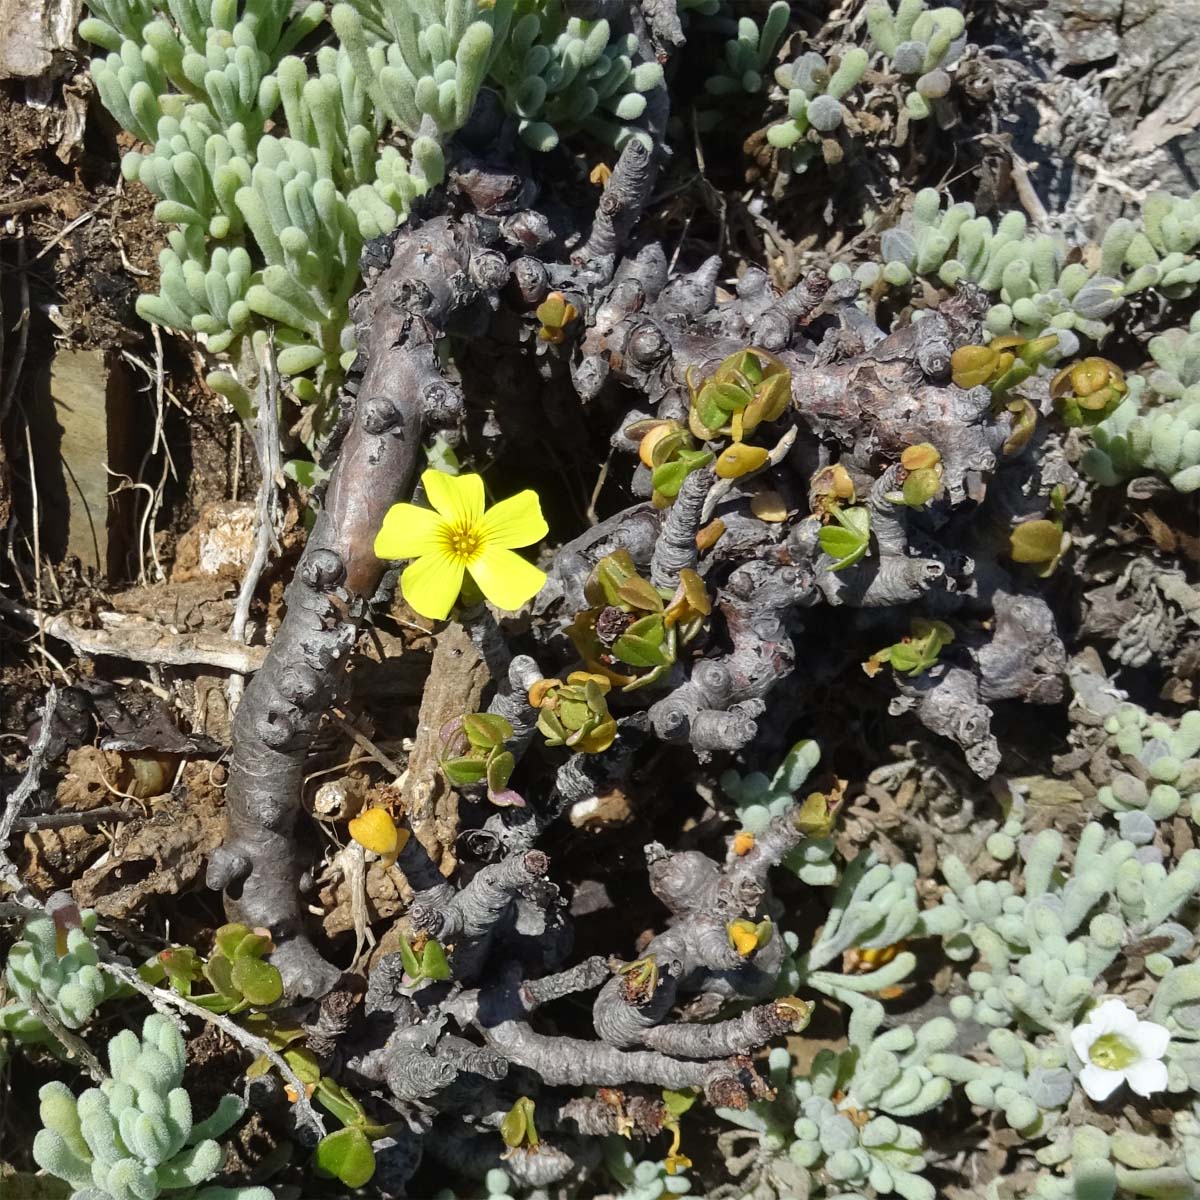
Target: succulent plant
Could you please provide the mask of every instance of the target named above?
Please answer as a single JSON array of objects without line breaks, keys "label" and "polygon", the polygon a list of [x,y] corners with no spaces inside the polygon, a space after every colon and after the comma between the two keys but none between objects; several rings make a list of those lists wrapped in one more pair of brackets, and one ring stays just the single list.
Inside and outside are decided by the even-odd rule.
[{"label": "succulent plant", "polygon": [[844,1197],[894,1193],[908,1200],[934,1200],[934,1185],[921,1177],[926,1165],[923,1139],[917,1130],[893,1118],[916,1116],[941,1104],[950,1093],[951,1083],[927,1067],[926,1062],[954,1039],[955,1029],[951,1020],[937,1017],[916,1030],[902,1025],[879,1034],[885,1011],[877,1001],[866,1000],[855,1009],[849,1024],[847,1050],[820,1050],[806,1078],[793,1076],[791,1055],[781,1047],[771,1051],[768,1070],[775,1098],[752,1103],[746,1111],[719,1109],[720,1115],[747,1133],[723,1134],[718,1141],[730,1152],[749,1135],[757,1144],[731,1161],[731,1168],[750,1172],[736,1194],[760,1197],[806,1195]]},{"label": "succulent plant", "polygon": [[[775,71],[775,81],[786,91],[787,117],[767,129],[767,141],[777,149],[789,151],[787,166],[792,173],[801,173],[816,152],[821,137],[833,135],[844,123],[846,112],[841,101],[861,82],[869,60],[867,52],[856,46],[845,50],[834,66],[815,50],[805,53],[794,62],[783,65]],[[816,139],[808,139],[809,130],[815,131]]]},{"label": "succulent plant", "polygon": [[769,66],[785,33],[790,13],[790,7],[786,0],[776,0],[767,11],[760,28],[753,18],[744,15],[738,20],[736,34],[725,43],[722,60],[713,75],[705,81],[705,89],[712,96],[725,96],[738,93],[752,95],[762,91],[769,76]]},{"label": "succulent plant", "polygon": [[109,1080],[75,1098],[65,1084],[57,1081],[44,1085],[40,1093],[43,1128],[34,1139],[33,1156],[42,1169],[72,1185],[79,1200],[151,1200],[165,1193],[182,1200],[273,1200],[269,1188],[202,1186],[220,1171],[225,1154],[217,1139],[241,1117],[245,1104],[234,1095],[224,1095],[209,1118],[195,1123],[190,1096],[182,1084],[186,1055],[183,1037],[171,1020],[157,1013],[146,1017],[140,1037],[126,1029],[108,1041]]},{"label": "succulent plant", "polygon": [[1128,392],[1122,403],[1090,430],[1093,445],[1085,452],[1081,465],[1086,473],[1101,484],[1114,485],[1138,473],[1155,472],[1166,477],[1175,489],[1186,493],[1200,488],[1200,318],[1194,316],[1187,330],[1173,329],[1149,341],[1149,351],[1157,366],[1147,375],[1134,375],[1128,381]]},{"label": "succulent plant", "polygon": [[99,969],[100,949],[95,938],[97,915],[92,909],[79,911],[68,905],[56,908],[54,915],[34,915],[26,921],[20,938],[10,950],[5,971],[5,984],[13,999],[0,1010],[0,1031],[9,1033],[19,1042],[53,1041],[53,1036],[31,1006],[39,1003],[68,1030],[82,1029],[100,1005],[117,993],[120,984]]},{"label": "succulent plant", "polygon": [[[1184,199],[1157,192],[1146,200],[1140,223],[1125,219],[1114,222],[1104,234],[1094,266],[1069,260],[1068,248],[1049,234],[1030,235],[1025,214],[1011,211],[996,222],[977,216],[971,203],[942,203],[942,194],[932,188],[919,191],[905,220],[882,235],[880,263],[866,264],[853,274],[866,287],[881,282],[894,287],[908,286],[918,276],[932,277],[947,287],[967,279],[999,297],[986,316],[986,327],[994,334],[1020,333],[1026,339],[1057,333],[1059,357],[1077,354],[1080,335],[1099,342],[1110,329],[1110,319],[1129,296],[1149,287],[1172,299],[1190,295],[1200,281],[1200,260],[1193,253],[1200,240],[1200,193]],[[833,278],[849,277],[849,269],[841,266],[830,273]]]},{"label": "succulent plant", "polygon": [[569,675],[565,683],[557,679],[542,679],[531,688],[530,701],[539,713],[537,726],[550,746],[565,745],[582,753],[601,753],[611,745],[616,735],[616,722],[608,709],[606,698],[612,683],[603,675],[575,671]]},{"label": "succulent plant", "polygon": [[907,80],[912,80],[912,90],[905,95],[905,111],[911,120],[922,120],[931,115],[933,103],[945,97],[953,82],[947,70],[960,57],[964,44],[965,20],[959,9],[948,6],[929,8],[925,0],[900,0],[894,13],[888,0],[873,0],[867,10],[868,27],[873,43],[884,55],[890,67]]},{"label": "succulent plant", "polygon": [[[1161,1008],[1182,1013],[1194,1037],[1200,1030],[1192,1018],[1196,984],[1192,967],[1174,965],[1194,944],[1194,934],[1172,919],[1200,888],[1200,851],[1190,850],[1169,870],[1153,853],[1093,822],[1083,829],[1069,873],[1057,870],[1064,840],[1056,830],[1042,830],[1024,848],[1024,893],[1019,893],[1010,881],[972,880],[964,865],[952,855],[941,866],[950,888],[939,911],[955,931],[944,937],[945,952],[954,960],[976,959],[967,977],[968,991],[951,999],[952,1016],[993,1027],[987,1042],[995,1062],[947,1054],[930,1065],[964,1084],[971,1102],[1003,1112],[1010,1125],[1025,1132],[1043,1127],[1048,1111],[1063,1107],[1073,1095],[1071,1029],[1106,986],[1105,972],[1127,946],[1142,944],[1158,947],[1145,964],[1159,980],[1150,1018],[1166,1024]],[[1014,849],[1018,822],[988,839],[988,850],[1006,860]]]},{"label": "succulent plant", "polygon": [[[1123,703],[1115,714],[1107,718],[1104,725],[1115,767],[1112,780],[1100,788],[1097,797],[1104,807],[1119,815],[1142,813],[1153,822],[1171,818],[1181,809],[1200,824],[1200,710],[1190,710],[1173,724],[1162,718],[1153,716],[1137,705]],[[1138,775],[1121,768],[1131,760],[1141,765]]]},{"label": "succulent plant", "polygon": [[[720,781],[723,792],[734,802],[742,832],[754,838],[763,834],[772,820],[796,806],[796,796],[820,760],[820,748],[815,741],[803,740],[793,746],[771,777],[757,771],[742,776],[732,769],[725,772]],[[837,882],[838,868],[833,860],[834,848],[832,836],[810,836],[783,863],[809,886],[827,886]]]},{"label": "succulent plant", "polygon": [[557,146],[562,138],[581,130],[618,150],[631,138],[648,139],[635,125],[646,109],[648,93],[663,85],[663,70],[657,62],[640,62],[636,38],[631,34],[615,35],[607,20],[587,20],[567,15],[561,0],[550,0],[517,17],[507,38],[500,44],[490,75],[508,109],[517,117],[520,136],[532,148],[545,152]]},{"label": "succulent plant", "polygon": [[591,607],[578,614],[567,631],[589,672],[631,691],[651,684],[662,678],[675,662],[680,647],[695,638],[712,607],[703,583],[693,570],[683,568],[673,596],[668,589],[659,589],[640,576],[629,552],[622,549],[604,557],[592,571],[585,586],[585,598]]}]

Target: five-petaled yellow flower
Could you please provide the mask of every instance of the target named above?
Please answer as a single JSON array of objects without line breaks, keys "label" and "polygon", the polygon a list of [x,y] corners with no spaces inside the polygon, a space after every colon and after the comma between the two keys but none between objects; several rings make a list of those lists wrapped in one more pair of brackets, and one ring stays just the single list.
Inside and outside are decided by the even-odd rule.
[{"label": "five-petaled yellow flower", "polygon": [[454,476],[430,469],[422,474],[422,484],[432,509],[405,503],[394,505],[386,515],[373,547],[380,559],[415,559],[401,574],[402,595],[416,612],[433,620],[447,617],[462,588],[464,573],[468,571],[484,596],[499,608],[512,611],[520,608],[542,588],[547,575],[512,550],[539,542],[549,532],[535,491],[526,490],[485,510],[483,481],[477,473]]}]

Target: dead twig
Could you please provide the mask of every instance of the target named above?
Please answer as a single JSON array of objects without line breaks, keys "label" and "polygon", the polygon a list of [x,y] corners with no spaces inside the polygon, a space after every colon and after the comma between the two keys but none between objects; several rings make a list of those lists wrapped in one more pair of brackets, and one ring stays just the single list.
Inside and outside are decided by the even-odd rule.
[{"label": "dead twig", "polygon": [[38,788],[46,754],[51,740],[53,718],[57,707],[58,689],[52,684],[47,692],[41,718],[41,727],[27,764],[24,776],[6,800],[4,811],[0,816],[0,878],[10,886],[16,901],[29,908],[39,908],[38,902],[25,886],[16,867],[7,856],[7,847],[14,825],[24,806]]},{"label": "dead twig", "polygon": [[13,831],[18,832],[35,832],[41,830],[53,830],[71,827],[90,827],[108,822],[121,822],[131,820],[143,815],[113,806],[108,806],[85,811],[61,811],[18,817],[13,824]]},{"label": "dead twig", "polygon": [[257,586],[272,552],[279,553],[276,524],[278,516],[278,492],[281,475],[281,461],[278,424],[278,382],[273,339],[269,339],[263,359],[258,385],[258,417],[254,440],[262,476],[256,507],[257,524],[254,553],[242,583],[229,632],[232,639],[243,643],[251,606]]},{"label": "dead twig", "polygon": [[35,994],[30,996],[28,1003],[29,1009],[64,1047],[71,1057],[77,1058],[98,1085],[109,1080],[109,1076],[86,1042],[62,1023]]},{"label": "dead twig", "polygon": [[241,646],[223,635],[204,633],[186,634],[176,633],[157,624],[129,614],[102,613],[99,618],[106,629],[87,629],[77,626],[67,614],[46,614],[0,596],[0,614],[19,620],[69,645],[79,655],[106,655],[140,663],[169,666],[208,666],[244,674],[252,674],[260,668],[266,656],[266,648]]},{"label": "dead twig", "polygon": [[154,987],[146,983],[134,969],[102,960],[98,965],[103,971],[131,987],[147,998],[155,1010],[177,1020],[172,1009],[197,1018],[217,1028],[231,1039],[256,1055],[266,1057],[278,1070],[296,1094],[295,1106],[297,1124],[314,1132],[318,1138],[326,1134],[324,1122],[309,1101],[305,1086],[284,1058],[264,1039],[251,1034],[226,1015],[214,1013],[171,991]]}]

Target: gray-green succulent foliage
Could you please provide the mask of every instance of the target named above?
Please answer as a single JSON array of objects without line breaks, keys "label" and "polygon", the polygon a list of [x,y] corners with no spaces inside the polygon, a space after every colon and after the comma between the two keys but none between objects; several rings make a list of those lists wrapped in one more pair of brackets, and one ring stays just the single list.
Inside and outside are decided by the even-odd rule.
[{"label": "gray-green succulent foliage", "polygon": [[582,131],[617,149],[634,136],[649,143],[648,135],[633,125],[645,111],[648,93],[663,84],[663,70],[657,62],[638,62],[637,43],[632,34],[614,36],[606,20],[588,21],[565,15],[558,0],[519,15],[495,58],[490,77],[508,110],[517,117],[521,139],[536,150],[549,151],[564,137]]},{"label": "gray-green succulent foliage", "polygon": [[140,1037],[126,1029],[108,1041],[108,1059],[111,1078],[75,1097],[63,1082],[50,1082],[40,1089],[42,1128],[34,1139],[33,1156],[41,1168],[73,1186],[72,1200],[151,1200],[165,1193],[177,1200],[273,1200],[268,1188],[203,1186],[223,1167],[224,1151],[217,1140],[243,1115],[244,1102],[229,1093],[221,1098],[214,1112],[202,1122],[194,1121],[191,1098],[182,1084],[186,1055],[183,1038],[174,1022],[158,1013],[146,1017]]},{"label": "gray-green succulent foliage", "polygon": [[[743,830],[756,836],[765,832],[772,819],[791,808],[797,802],[797,794],[820,759],[820,748],[814,740],[802,740],[794,745],[773,775],[769,777],[758,771],[743,776],[732,770],[726,771],[720,781],[723,792],[733,801]],[[785,864],[810,886],[827,886],[837,881],[837,867],[833,860],[834,849],[832,837],[806,839]]]},{"label": "gray-green succulent foliage", "polygon": [[41,1042],[54,1038],[35,1009],[39,1005],[69,1031],[80,1029],[88,1022],[98,1007],[118,990],[119,984],[99,969],[100,954],[95,939],[97,916],[93,910],[84,910],[77,925],[60,928],[50,915],[34,915],[26,921],[22,935],[9,951],[4,980],[12,1001],[0,1009],[0,1031],[11,1035],[17,1042]]},{"label": "gray-green succulent foliage", "polygon": [[[1155,823],[1183,813],[1200,825],[1200,708],[1189,711],[1173,724],[1133,704],[1122,704],[1116,713],[1106,719],[1104,726],[1114,767],[1111,782],[1100,787],[1097,798],[1103,806],[1119,816],[1123,833],[1128,838],[1126,827],[1144,829],[1151,840]],[[1141,814],[1150,821],[1137,822],[1129,814]],[[1125,768],[1137,763],[1137,774]]]},{"label": "gray-green succulent foliage", "polygon": [[[987,329],[997,335],[1015,332],[1031,339],[1049,331],[1059,336],[1058,354],[1071,357],[1079,348],[1081,335],[1097,343],[1109,333],[1111,318],[1129,296],[1149,288],[1172,300],[1191,295],[1200,281],[1200,260],[1194,252],[1200,243],[1200,192],[1185,200],[1159,192],[1146,199],[1140,221],[1118,219],[1104,233],[1095,265],[1085,265],[1058,236],[1030,232],[1025,215],[1009,211],[997,223],[976,214],[972,204],[943,202],[943,194],[932,188],[918,192],[909,215],[881,238],[881,263],[867,263],[854,273],[863,285],[907,286],[922,275],[951,288],[960,281],[969,281],[999,297],[986,316]],[[830,272],[835,279],[849,277],[848,267]]]},{"label": "gray-green succulent foliage", "polygon": [[[745,1132],[720,1135],[733,1173],[746,1176],[745,1182],[728,1193],[760,1200],[790,1196],[854,1197],[895,1194],[907,1200],[934,1200],[935,1188],[922,1174],[927,1163],[920,1131],[895,1119],[914,1117],[943,1103],[952,1084],[927,1066],[928,1060],[953,1042],[956,1026],[947,1018],[935,1018],[915,1030],[903,1024],[880,1034],[885,1010],[876,1000],[863,1000],[850,1015],[847,1050],[820,1050],[806,1077],[793,1077],[791,1055],[781,1047],[770,1052],[769,1073],[775,1098],[753,1103],[744,1111],[721,1109],[720,1114]],[[748,1140],[750,1148],[737,1152],[737,1145]]]},{"label": "gray-green succulent foliage", "polygon": [[867,9],[868,27],[872,42],[883,53],[887,67],[911,82],[912,90],[906,93],[904,103],[905,111],[910,120],[923,120],[931,115],[934,104],[949,93],[953,82],[947,70],[960,56],[965,45],[965,23],[962,12],[951,6],[929,8],[925,0],[900,0],[894,12],[888,0],[874,0]]},{"label": "gray-green succulent foliage", "polygon": [[[947,857],[941,868],[951,889],[942,907],[957,914],[958,930],[944,939],[945,952],[955,961],[975,960],[967,976],[968,990],[950,1001],[953,1017],[992,1028],[988,1040],[994,1062],[947,1054],[933,1061],[934,1068],[965,1085],[971,1102],[1003,1113],[1011,1127],[1028,1132],[1049,1128],[1074,1091],[1070,1031],[1109,987],[1105,972],[1133,946],[1153,947],[1146,957],[1150,1019],[1174,1028],[1169,1057],[1171,1091],[1195,1087],[1196,1068],[1194,1039],[1200,1032],[1200,966],[1179,962],[1195,945],[1195,934],[1174,917],[1194,901],[1200,887],[1200,850],[1189,850],[1171,867],[1150,847],[1141,847],[1094,822],[1082,829],[1071,868],[1059,868],[1064,839],[1056,830],[1042,830],[1023,848],[1024,890],[1019,893],[1011,881],[975,880],[956,856]],[[992,853],[1007,848],[993,837],[988,843]]]},{"label": "gray-green succulent foliage", "polygon": [[767,128],[767,140],[775,148],[789,152],[786,165],[792,173],[801,173],[818,150],[818,145],[807,137],[811,130],[822,136],[832,135],[843,125],[847,112],[841,101],[861,82],[869,60],[867,52],[858,46],[845,50],[835,68],[820,52],[809,51],[791,63],[784,64],[775,71],[775,80],[786,93],[787,107],[786,118]]},{"label": "gray-green succulent foliage", "polygon": [[122,170],[157,195],[156,218],[172,227],[160,259],[160,291],[139,298],[138,313],[150,322],[198,335],[213,353],[229,357],[234,370],[214,372],[208,382],[244,412],[251,406],[246,385],[264,348],[267,325],[274,326],[279,368],[304,403],[330,393],[355,353],[347,303],[358,284],[362,244],[403,222],[415,199],[444,179],[444,139],[465,124],[485,79],[496,87],[530,145],[545,150],[580,128],[617,146],[629,138],[663,72],[656,62],[638,62],[634,39],[613,37],[607,22],[567,18],[560,0],[548,0],[534,11],[517,0],[359,0],[334,6],[329,17],[337,42],[302,56],[294,52],[325,21],[324,5],[314,2],[298,10],[286,0],[96,0],[79,32],[107,53],[93,59],[92,74],[104,105],[141,146],[125,155]]},{"label": "gray-green succulent foliage", "polygon": [[736,34],[725,43],[722,58],[712,76],[705,81],[705,88],[712,96],[725,96],[740,93],[751,95],[761,92],[770,78],[770,65],[786,29],[790,13],[790,7],[786,0],[776,0],[767,12],[761,26],[750,16],[742,16],[738,21]]},{"label": "gray-green succulent foliage", "polygon": [[1092,443],[1080,463],[1087,474],[1102,485],[1116,485],[1135,475],[1154,473],[1165,477],[1177,491],[1188,493],[1200,489],[1200,315],[1194,315],[1188,329],[1172,329],[1150,340],[1148,349],[1156,365],[1149,374],[1129,377],[1129,393],[1116,411],[1090,431]]}]

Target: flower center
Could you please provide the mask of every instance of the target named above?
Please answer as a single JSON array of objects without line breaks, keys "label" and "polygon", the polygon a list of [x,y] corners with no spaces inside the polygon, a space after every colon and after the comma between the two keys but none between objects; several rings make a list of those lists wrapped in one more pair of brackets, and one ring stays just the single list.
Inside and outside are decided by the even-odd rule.
[{"label": "flower center", "polygon": [[1138,1050],[1116,1034],[1110,1033],[1101,1036],[1090,1046],[1089,1057],[1093,1064],[1106,1070],[1121,1071],[1133,1065],[1139,1057]]},{"label": "flower center", "polygon": [[445,536],[448,551],[453,556],[466,564],[473,562],[481,554],[483,547],[483,538],[479,531],[470,523],[458,523],[448,529]]}]

